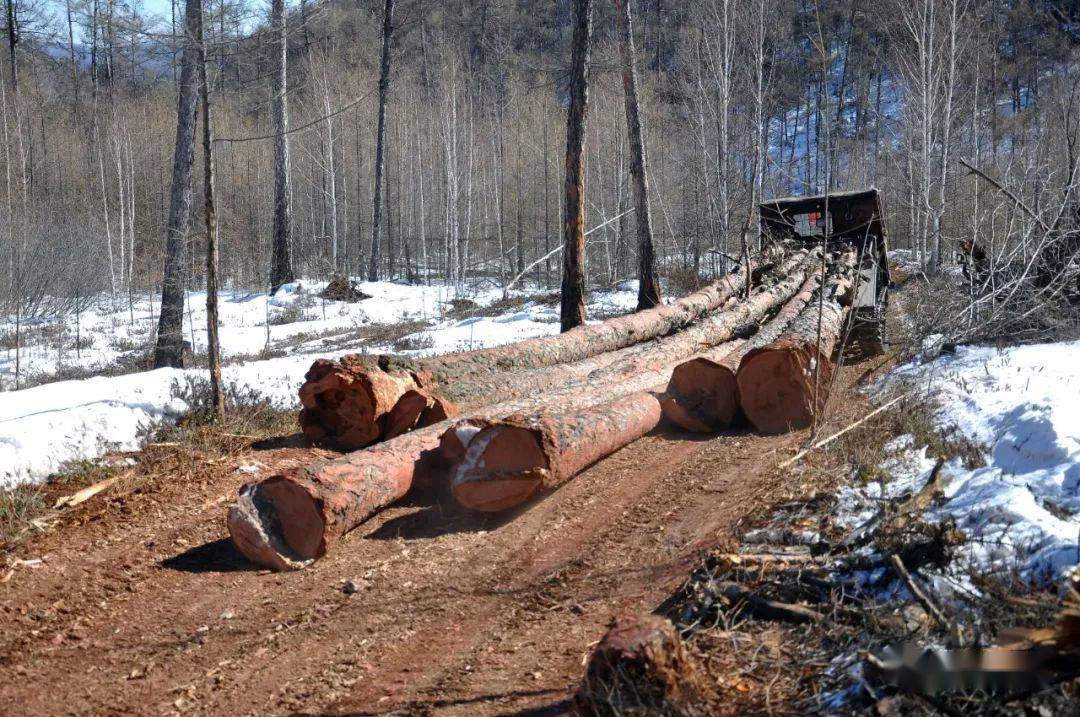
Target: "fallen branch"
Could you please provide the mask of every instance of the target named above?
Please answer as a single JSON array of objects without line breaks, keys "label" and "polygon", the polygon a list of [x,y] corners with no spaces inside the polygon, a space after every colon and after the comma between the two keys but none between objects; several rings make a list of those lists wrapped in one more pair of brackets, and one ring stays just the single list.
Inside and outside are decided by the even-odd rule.
[{"label": "fallen branch", "polygon": [[947,618],[944,613],[929,596],[915,581],[913,577],[907,569],[899,555],[890,555],[890,563],[893,569],[905,584],[908,590],[926,611],[931,615],[941,628],[951,632],[956,646],[960,647],[962,643],[962,637],[958,626]]},{"label": "fallen branch", "polygon": [[752,592],[740,584],[732,582],[721,582],[716,585],[717,589],[735,608],[745,610],[756,618],[798,623],[819,623],[825,620],[825,615],[810,608],[800,605],[780,602],[762,597]]},{"label": "fallen branch", "polygon": [[779,468],[785,468],[800,460],[814,450],[818,449],[827,445],[848,432],[861,425],[871,418],[884,411],[907,396],[907,393],[894,398],[841,430],[821,440],[802,450],[793,457],[777,466]]},{"label": "fallen branch", "polygon": [[54,509],[77,506],[112,486],[126,474],[117,474],[78,491],[76,493],[59,498],[54,505]]}]

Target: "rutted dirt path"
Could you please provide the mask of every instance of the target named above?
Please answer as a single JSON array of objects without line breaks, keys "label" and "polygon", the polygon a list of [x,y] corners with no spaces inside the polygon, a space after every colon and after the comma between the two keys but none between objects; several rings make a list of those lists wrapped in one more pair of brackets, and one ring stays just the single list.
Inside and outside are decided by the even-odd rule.
[{"label": "rutted dirt path", "polygon": [[[285,575],[259,571],[242,561],[225,540],[224,508],[248,476],[235,470],[240,465],[305,457],[301,449],[252,450],[208,469],[202,478],[180,481],[164,476],[134,492],[97,496],[58,527],[19,546],[18,558],[46,558],[41,567],[19,566],[0,587],[0,714],[183,713],[229,714],[434,712],[440,714],[560,713],[580,678],[583,658],[614,613],[653,610],[684,579],[703,549],[739,532],[740,522],[793,494],[809,492],[774,469],[806,439],[801,432],[780,437],[728,434],[706,439],[673,433],[650,435],[599,463],[544,500],[499,521],[475,518],[429,496],[389,509],[344,538],[326,558],[306,570]],[[839,424],[866,407],[856,392],[838,389],[833,400]],[[852,382],[860,368],[844,369],[838,384]],[[350,595],[341,588],[350,579],[358,589]]]}]

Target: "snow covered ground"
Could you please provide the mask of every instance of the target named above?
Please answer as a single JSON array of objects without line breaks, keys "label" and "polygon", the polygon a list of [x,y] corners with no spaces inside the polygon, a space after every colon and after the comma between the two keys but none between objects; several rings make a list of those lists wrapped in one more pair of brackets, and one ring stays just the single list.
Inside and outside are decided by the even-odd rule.
[{"label": "snow covered ground", "polygon": [[[422,355],[491,346],[558,332],[558,307],[523,299],[501,312],[465,318],[447,316],[452,299],[467,299],[484,308],[503,298],[500,289],[467,288],[459,294],[443,286],[416,286],[385,282],[357,283],[358,288],[373,297],[353,303],[320,300],[324,283],[300,282],[284,287],[273,298],[261,293],[223,295],[220,310],[225,382],[264,397],[285,408],[298,407],[297,391],[312,360],[360,351],[387,352],[396,348],[367,339],[356,330],[419,320],[425,325],[397,344],[416,347],[397,352]],[[50,383],[17,391],[0,391],[0,488],[46,479],[72,461],[97,458],[109,450],[136,450],[149,429],[183,414],[189,408],[174,389],[206,371],[162,369],[119,376],[103,376]],[[154,326],[153,309],[147,296],[128,306],[126,299],[116,304],[102,296],[92,309],[81,313],[79,333],[94,338],[76,355],[74,315],[34,324],[22,356],[23,374],[55,374],[57,367],[74,366],[91,371],[107,368],[132,351],[146,352]],[[587,308],[590,316],[628,312],[636,302],[636,281],[609,292],[594,292]],[[205,295],[192,291],[184,328],[198,351],[205,349]],[[14,383],[14,351],[8,351],[0,357],[0,374],[6,387]],[[243,360],[264,351],[286,350],[286,356],[261,360]],[[0,322],[0,336],[13,331],[13,321]]]},{"label": "snow covered ground", "polygon": [[[443,352],[499,343],[557,330],[549,325],[559,319],[549,306],[529,304],[503,316],[475,318],[456,323],[443,321],[454,299],[467,299],[482,307],[502,298],[501,289],[468,287],[459,292],[448,286],[407,285],[391,282],[357,282],[356,287],[373,298],[356,302],[331,301],[319,298],[326,282],[301,281],[283,286],[272,298],[265,292],[222,292],[219,307],[223,358],[252,357],[283,347],[300,352],[313,352],[346,340],[361,327],[413,321],[432,323],[431,329],[412,338],[419,344],[432,343],[432,351]],[[143,296],[134,298],[101,296],[77,316],[73,313],[23,323],[22,377],[52,376],[71,368],[98,370],[149,350],[156,327],[159,296]],[[184,330],[196,353],[206,350],[205,292],[187,292]],[[0,389],[12,388],[15,368],[14,317],[0,317],[0,335],[6,348],[0,355]],[[627,285],[623,291],[596,293],[591,308],[608,312],[628,310],[634,304],[633,286]],[[512,297],[528,296],[529,290],[512,292]]]},{"label": "snow covered ground", "polygon": [[[936,420],[941,428],[953,430],[982,446],[986,465],[969,471],[957,459],[944,466],[948,477],[943,503],[924,517],[933,523],[950,517],[968,538],[961,549],[962,568],[988,572],[1017,570],[1022,577],[1033,582],[1053,581],[1080,561],[1080,366],[1080,341],[1004,348],[960,347],[955,354],[899,368],[887,382],[908,381],[937,404]],[[907,494],[924,486],[935,461],[909,436],[900,436],[887,447],[893,457],[882,467],[889,480],[843,491],[840,502],[841,519],[853,526],[870,517],[881,499]]]}]

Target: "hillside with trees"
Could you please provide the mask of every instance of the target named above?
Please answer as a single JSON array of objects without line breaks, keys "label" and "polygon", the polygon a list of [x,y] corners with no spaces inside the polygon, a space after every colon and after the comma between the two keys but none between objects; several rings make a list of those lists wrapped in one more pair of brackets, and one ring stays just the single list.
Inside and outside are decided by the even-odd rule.
[{"label": "hillside with trees", "polygon": [[[1064,201],[1076,163],[1075,7],[1046,0],[870,3],[863,0],[668,3],[632,1],[634,42],[641,59],[638,81],[656,256],[664,270],[717,272],[736,254],[750,199],[877,185],[886,196],[893,247],[914,249],[929,266],[955,262],[961,238],[974,235],[995,254],[1030,222],[989,186],[970,179],[964,159],[1017,190],[1037,212]],[[558,283],[559,258],[547,256],[560,243],[563,155],[573,13],[571,1],[540,3],[398,0],[391,22],[384,127],[380,129],[381,2],[306,2],[285,8],[209,1],[205,31],[214,109],[221,272],[226,286],[263,287],[290,277],[347,273],[452,283],[483,274],[504,285],[523,270],[548,287]],[[54,7],[10,0],[12,28],[4,71],[4,271],[0,293],[9,309],[30,317],[54,309],[43,298],[161,291],[170,212],[169,187],[182,49],[183,7],[175,2],[173,18],[153,18],[136,4],[108,1]],[[636,244],[615,6],[602,2],[594,8],[589,115],[585,140],[586,228],[604,226],[589,236],[587,270],[590,285],[607,285],[636,275]],[[175,248],[183,285],[201,287],[202,223],[193,217]],[[284,177],[273,139],[288,122]],[[283,90],[288,119],[275,115]]]}]

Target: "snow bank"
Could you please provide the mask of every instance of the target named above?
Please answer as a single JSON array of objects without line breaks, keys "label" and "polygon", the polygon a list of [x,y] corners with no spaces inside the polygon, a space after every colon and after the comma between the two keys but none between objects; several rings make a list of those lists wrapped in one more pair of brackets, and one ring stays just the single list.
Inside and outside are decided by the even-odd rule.
[{"label": "snow bank", "polygon": [[[189,405],[175,394],[174,387],[184,387],[189,378],[205,377],[205,371],[169,369],[160,369],[129,375],[57,382],[15,392],[0,393],[0,489],[12,487],[21,483],[41,481],[73,461],[97,458],[111,450],[137,450],[148,431],[158,425],[174,420],[189,410]],[[223,381],[242,391],[251,391],[282,407],[290,407],[297,403],[296,393],[312,358],[303,356],[238,364],[224,368]]]},{"label": "snow bank", "polygon": [[[289,356],[265,360],[227,362],[222,375],[225,383],[267,399],[283,408],[299,408],[297,393],[310,362],[321,357],[337,357],[353,351],[389,352],[393,346],[335,342],[334,332],[349,333],[364,324],[394,324],[411,319],[423,319],[433,324],[406,337],[417,348],[403,353],[421,355],[492,346],[558,332],[558,307],[528,302],[498,314],[457,320],[443,318],[448,301],[459,296],[445,287],[414,286],[385,282],[360,282],[359,288],[373,297],[356,303],[323,301],[316,296],[324,285],[308,281],[287,285],[273,297],[261,294],[222,296],[221,333],[225,358],[258,352],[266,346],[268,326],[271,336],[270,348],[288,346]],[[190,377],[205,376],[205,371],[162,369],[134,374],[57,382],[18,391],[0,392],[0,488],[44,480],[72,461],[97,458],[111,450],[136,450],[150,429],[185,413],[190,407],[174,394],[173,386],[186,384]],[[97,331],[93,347],[87,349],[78,364],[88,369],[113,363],[136,337],[145,346],[150,319],[148,302],[141,307],[146,315],[133,321],[126,305],[113,313],[110,302],[103,299],[98,308],[83,313],[81,331]],[[614,291],[594,293],[587,308],[590,316],[631,310],[636,300],[636,281]],[[23,356],[23,368],[56,369],[57,349],[42,343]],[[483,307],[503,297],[499,289],[468,289],[460,295]],[[196,328],[206,319],[201,307],[205,296],[193,292],[189,297]],[[13,357],[0,358],[0,374],[7,378],[13,374]],[[286,324],[267,323],[266,315],[299,319]],[[195,328],[196,345],[205,340],[205,329]],[[62,327],[73,332],[73,317],[65,317]],[[319,337],[297,342],[299,335]]]},{"label": "snow bank", "polygon": [[[926,363],[901,366],[890,380],[910,380],[940,405],[935,419],[942,428],[953,429],[984,446],[986,466],[968,471],[956,460],[945,467],[951,479],[945,489],[945,503],[925,516],[932,522],[952,518],[968,538],[962,552],[972,568],[989,571],[1018,569],[1023,577],[1033,582],[1052,580],[1080,561],[1080,361],[1080,341],[1004,348],[960,347],[955,354]],[[847,490],[841,495],[840,508],[850,522],[858,522],[875,499],[903,494],[924,485],[934,462],[907,437],[889,446],[894,456],[883,468],[892,477],[888,483]]]}]

